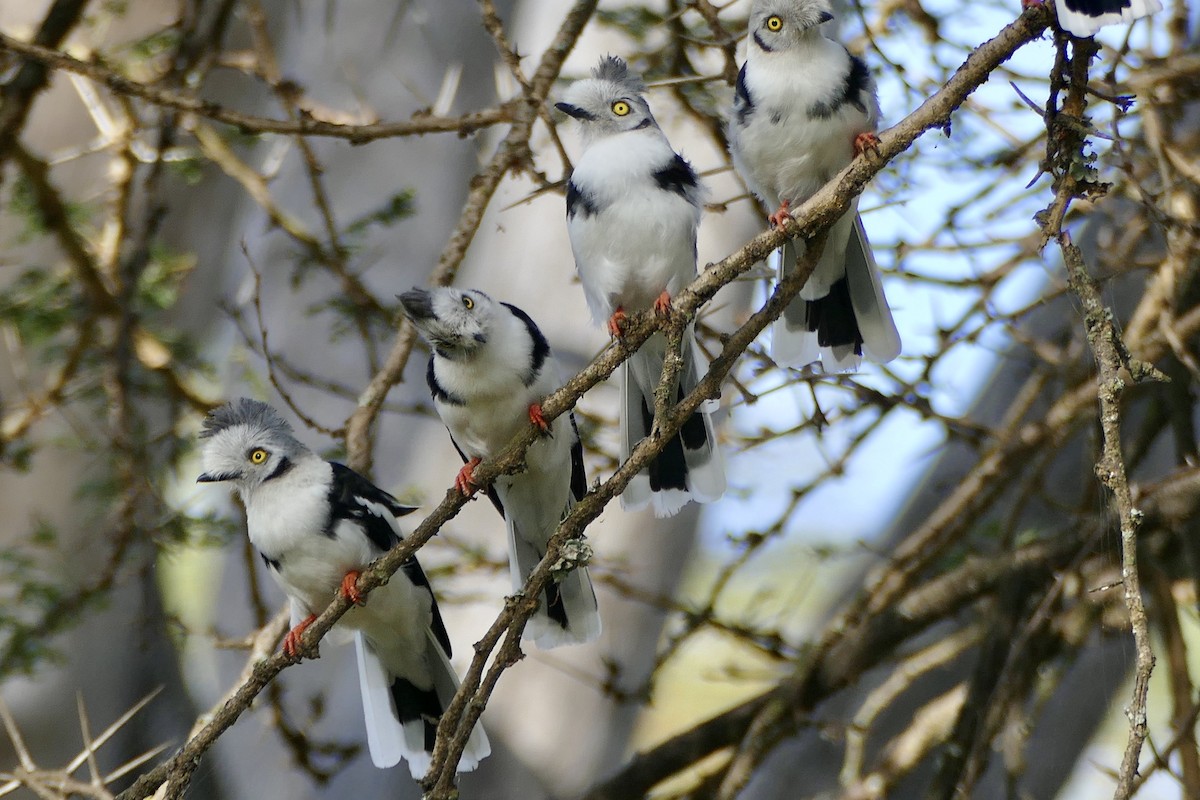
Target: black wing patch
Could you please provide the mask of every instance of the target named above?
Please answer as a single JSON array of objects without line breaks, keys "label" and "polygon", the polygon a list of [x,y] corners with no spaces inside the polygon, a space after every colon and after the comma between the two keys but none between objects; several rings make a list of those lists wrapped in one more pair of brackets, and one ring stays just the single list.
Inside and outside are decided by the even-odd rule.
[{"label": "black wing patch", "polygon": [[437,640],[443,648],[448,658],[452,655],[451,643],[435,597],[431,586],[420,564],[415,556],[405,561],[401,568],[401,572],[416,586],[426,589],[430,594],[432,616],[430,626]]},{"label": "black wing patch", "polygon": [[[360,475],[342,464],[331,463],[333,478],[329,494],[330,516],[325,532],[332,537],[339,521],[350,521],[356,523],[366,536],[382,551],[388,550],[402,540],[389,521],[367,503],[374,503],[382,506],[394,516],[402,516],[414,512],[416,508],[401,505],[391,494],[380,489]],[[449,657],[451,653],[450,640],[428,580],[416,558],[412,557],[402,565],[401,570],[413,585],[426,589],[430,593],[432,610],[431,629]]]},{"label": "black wing patch", "polygon": [[525,386],[529,386],[533,384],[540,374],[543,366],[550,353],[550,348],[547,340],[533,320],[521,309],[509,303],[503,302],[500,304],[506,307],[520,320],[525,324],[532,343],[530,358],[530,364],[528,370],[522,377],[522,381]]},{"label": "black wing patch", "polygon": [[599,209],[594,197],[580,189],[573,180],[569,180],[567,185],[566,210],[568,220],[573,219],[577,213],[581,212],[585,218],[596,214]]},{"label": "black wing patch", "polygon": [[850,67],[845,77],[839,92],[827,101],[819,101],[811,105],[808,110],[809,117],[827,120],[840,110],[847,102],[863,113],[867,113],[865,97],[871,82],[870,73],[865,61],[849,53]]},{"label": "black wing patch", "polygon": [[346,466],[331,462],[332,479],[328,497],[329,505],[329,517],[325,526],[325,533],[332,537],[339,521],[346,520],[357,523],[370,540],[381,550],[388,550],[399,540],[389,521],[367,503],[374,503],[382,506],[394,516],[402,516],[417,510],[412,507],[403,506],[390,494],[380,489]]},{"label": "black wing patch", "polygon": [[697,177],[690,164],[681,156],[677,154],[669,164],[653,173],[653,177],[659,188],[668,191],[676,193],[686,198],[697,185]]},{"label": "black wing patch", "polygon": [[745,125],[748,120],[755,110],[754,102],[745,82],[746,72],[746,66],[744,63],[738,74],[735,86],[735,110],[738,125]]}]

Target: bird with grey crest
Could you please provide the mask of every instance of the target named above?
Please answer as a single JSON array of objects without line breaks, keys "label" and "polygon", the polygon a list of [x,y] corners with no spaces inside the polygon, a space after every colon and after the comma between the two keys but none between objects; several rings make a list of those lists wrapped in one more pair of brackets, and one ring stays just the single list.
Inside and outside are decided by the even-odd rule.
[{"label": "bird with grey crest", "polygon": [[[807,200],[860,153],[878,145],[874,134],[880,114],[874,81],[865,63],[821,32],[834,19],[826,0],[753,0],[750,11],[745,61],[736,80],[735,97],[726,130],[732,162],[749,189],[775,210],[767,217],[773,226],[783,227],[792,209]],[[771,356],[783,366],[804,366],[819,361],[826,372],[856,369],[862,357],[884,364],[900,354],[900,339],[859,214],[857,198],[827,232],[822,253],[809,278],[772,329]],[[779,280],[795,270],[806,246],[792,239],[779,252]]]},{"label": "bird with grey crest", "polygon": [[[548,423],[541,414],[541,401],[562,385],[548,342],[533,320],[518,307],[496,301],[480,291],[440,288],[431,290],[414,289],[399,296],[404,312],[432,350],[426,376],[435,407],[464,463],[454,483],[465,496],[477,491],[472,472],[482,460],[499,454],[526,426],[535,425],[544,433],[526,450],[524,471],[499,476],[485,490],[506,523],[512,589],[517,593],[546,553],[548,541],[562,519],[587,492],[582,446],[573,414],[565,413]],[[546,587],[538,609],[524,631],[542,649],[591,641],[601,634],[601,619],[587,566],[573,564]]]},{"label": "bird with grey crest", "polygon": [[[660,314],[670,314],[671,298],[696,277],[697,231],[705,192],[690,164],[672,148],[644,99],[645,85],[621,59],[610,56],[602,59],[590,78],[575,82],[555,107],[577,120],[584,148],[568,180],[566,206],[568,232],[577,269],[592,317],[615,337],[622,336],[622,323],[628,313],[653,309]],[[651,505],[659,517],[675,514],[687,501],[710,502],[722,497],[727,482],[710,415],[712,403],[706,401],[683,425],[658,456],[628,484],[621,497],[627,510]],[[668,342],[661,332],[653,334],[621,367],[621,458],[627,460],[635,445],[653,431],[655,390],[661,378]],[[680,377],[674,397],[677,401],[696,387],[704,371],[690,324],[684,331]]]},{"label": "bird with grey crest", "polygon": [[[404,758],[415,778],[427,773],[439,718],[458,689],[459,681],[449,661],[451,644],[430,585],[414,556],[389,581],[363,597],[355,585],[360,572],[402,539],[396,518],[414,511],[346,466],[324,460],[295,438],[290,425],[268,404],[242,397],[217,408],[206,417],[202,431],[204,472],[198,482],[230,482],[244,504],[249,538],[270,574],[289,597],[293,626],[282,647],[290,657],[300,656],[301,634],[341,591],[353,604],[329,633],[332,641],[354,639],[370,756],[377,767],[392,767]],[[458,770],[471,771],[491,750],[481,725],[470,733]]]}]

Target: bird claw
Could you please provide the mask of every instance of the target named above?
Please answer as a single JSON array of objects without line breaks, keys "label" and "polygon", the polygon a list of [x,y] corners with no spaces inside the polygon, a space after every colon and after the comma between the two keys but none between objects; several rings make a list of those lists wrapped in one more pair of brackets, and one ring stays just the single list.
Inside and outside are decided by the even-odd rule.
[{"label": "bird claw", "polygon": [[781,201],[778,209],[767,217],[769,223],[776,229],[782,229],[792,217],[790,210],[790,201],[786,199]]},{"label": "bird claw", "polygon": [[655,300],[653,306],[656,315],[669,318],[672,309],[671,302],[671,296],[668,291],[664,290]]},{"label": "bird claw", "polygon": [[1023,10],[1027,9],[1040,7],[1044,5],[1044,0],[1021,0],[1021,6]]},{"label": "bird claw", "polygon": [[615,338],[620,338],[624,335],[623,326],[627,318],[627,314],[622,307],[617,307],[607,322],[607,327],[611,336]]},{"label": "bird claw", "polygon": [[366,599],[363,593],[357,588],[357,581],[361,573],[357,570],[350,570],[345,575],[340,586],[340,594],[356,606],[364,606],[366,603]]},{"label": "bird claw", "polygon": [[469,497],[473,495],[478,489],[474,482],[473,473],[474,468],[481,463],[481,459],[477,457],[470,459],[460,470],[456,476],[454,483],[459,492],[465,496]]},{"label": "bird claw", "polygon": [[858,156],[870,152],[876,156],[880,155],[879,147],[880,141],[874,132],[863,132],[856,136],[853,143],[855,152]]},{"label": "bird claw", "polygon": [[295,626],[287,633],[283,641],[282,649],[285,655],[293,659],[297,659],[301,657],[301,637],[305,630],[317,619],[316,615],[311,615]]},{"label": "bird claw", "polygon": [[534,403],[529,405],[528,412],[530,422],[535,426],[543,433],[550,433],[550,428],[549,424],[544,417],[540,403]]}]

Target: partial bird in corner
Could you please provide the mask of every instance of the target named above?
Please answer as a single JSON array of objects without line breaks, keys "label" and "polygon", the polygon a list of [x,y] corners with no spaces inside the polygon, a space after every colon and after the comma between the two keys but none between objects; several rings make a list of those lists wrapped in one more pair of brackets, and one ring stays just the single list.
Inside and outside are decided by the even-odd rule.
[{"label": "partial bird in corner", "polygon": [[[1055,4],[1059,25],[1066,31],[1074,36],[1082,38],[1094,36],[1102,27],[1132,22],[1140,18],[1160,11],[1163,7],[1159,0],[1055,0]],[[1043,0],[1023,0],[1022,7],[1040,4]]]},{"label": "partial bird in corner", "polygon": [[[880,114],[874,80],[864,62],[839,43],[823,36],[821,26],[834,19],[826,0],[754,0],[750,10],[746,58],[736,81],[735,97],[726,132],[733,164],[749,189],[773,209],[767,220],[782,228],[794,208],[807,200],[857,156],[878,146],[874,133]],[[884,364],[900,354],[900,340],[854,198],[845,214],[829,228],[820,260],[802,288],[773,327],[771,353],[781,366],[804,366],[820,360],[825,371],[856,370],[862,357]],[[791,273],[804,250],[803,242],[788,241],[780,252],[779,280]]]},{"label": "partial bird in corner", "polygon": [[[293,626],[282,646],[288,656],[299,657],[300,636],[339,591],[354,604],[330,631],[330,639],[355,640],[369,751],[375,767],[388,768],[405,758],[414,777],[425,775],[430,765],[438,721],[460,685],[450,662],[451,644],[428,580],[416,558],[409,559],[390,581],[363,597],[355,586],[361,570],[402,539],[396,518],[414,511],[344,465],[325,461],[296,439],[290,425],[270,405],[243,397],[214,409],[203,422],[203,472],[197,482],[230,482],[245,505],[249,538],[272,576],[290,599]],[[481,725],[471,733],[457,769],[469,772],[491,751]]]},{"label": "partial bird in corner", "polygon": [[[568,181],[566,209],[569,235],[577,269],[592,316],[615,337],[623,336],[622,325],[627,313],[652,309],[660,315],[670,314],[671,298],[695,278],[698,228],[704,191],[691,165],[673,150],[644,99],[645,84],[621,59],[610,56],[602,59],[590,78],[574,83],[556,107],[579,122],[584,149]],[[652,503],[657,517],[674,515],[690,500],[703,503],[721,498],[727,485],[707,401],[683,425],[661,453],[629,483],[621,497],[625,509],[637,509]],[[621,366],[621,458],[627,459],[636,444],[653,431],[655,390],[661,378],[668,344],[663,333],[656,333]],[[696,387],[704,371],[690,324],[684,331],[680,377],[674,397],[676,402]]]},{"label": "partial bird in corner", "polygon": [[[542,417],[541,402],[562,384],[547,339],[526,312],[478,291],[441,288],[430,291],[414,289],[399,296],[405,313],[432,351],[427,371],[427,380],[436,409],[464,463],[454,483],[465,496],[476,492],[472,471],[482,460],[500,453],[520,431],[533,424],[544,433],[526,451],[524,471],[499,476],[485,491],[506,522],[511,580],[514,592],[519,590],[546,553],[548,541],[559,523],[588,490],[582,448],[573,413],[562,414],[549,423]],[[601,634],[601,623],[595,594],[587,567],[580,564],[547,585],[538,610],[527,624],[526,632],[541,649],[592,641]]]}]

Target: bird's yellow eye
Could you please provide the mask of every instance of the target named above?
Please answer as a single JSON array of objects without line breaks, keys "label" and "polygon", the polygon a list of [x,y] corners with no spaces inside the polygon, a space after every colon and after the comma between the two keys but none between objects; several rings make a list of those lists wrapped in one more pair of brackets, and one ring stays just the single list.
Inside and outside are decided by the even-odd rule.
[{"label": "bird's yellow eye", "polygon": [[269,454],[265,449],[257,448],[250,453],[249,458],[253,464],[260,465],[266,462]]},{"label": "bird's yellow eye", "polygon": [[612,104],[611,109],[614,114],[621,117],[628,115],[632,109],[627,101],[619,100]]},{"label": "bird's yellow eye", "polygon": [[468,296],[464,295],[462,298],[462,303],[464,307],[468,310],[472,310],[475,304],[472,298]]},{"label": "bird's yellow eye", "polygon": [[779,32],[783,26],[783,21],[781,17],[777,15],[773,15],[766,20],[765,24],[767,29],[772,32]]}]

